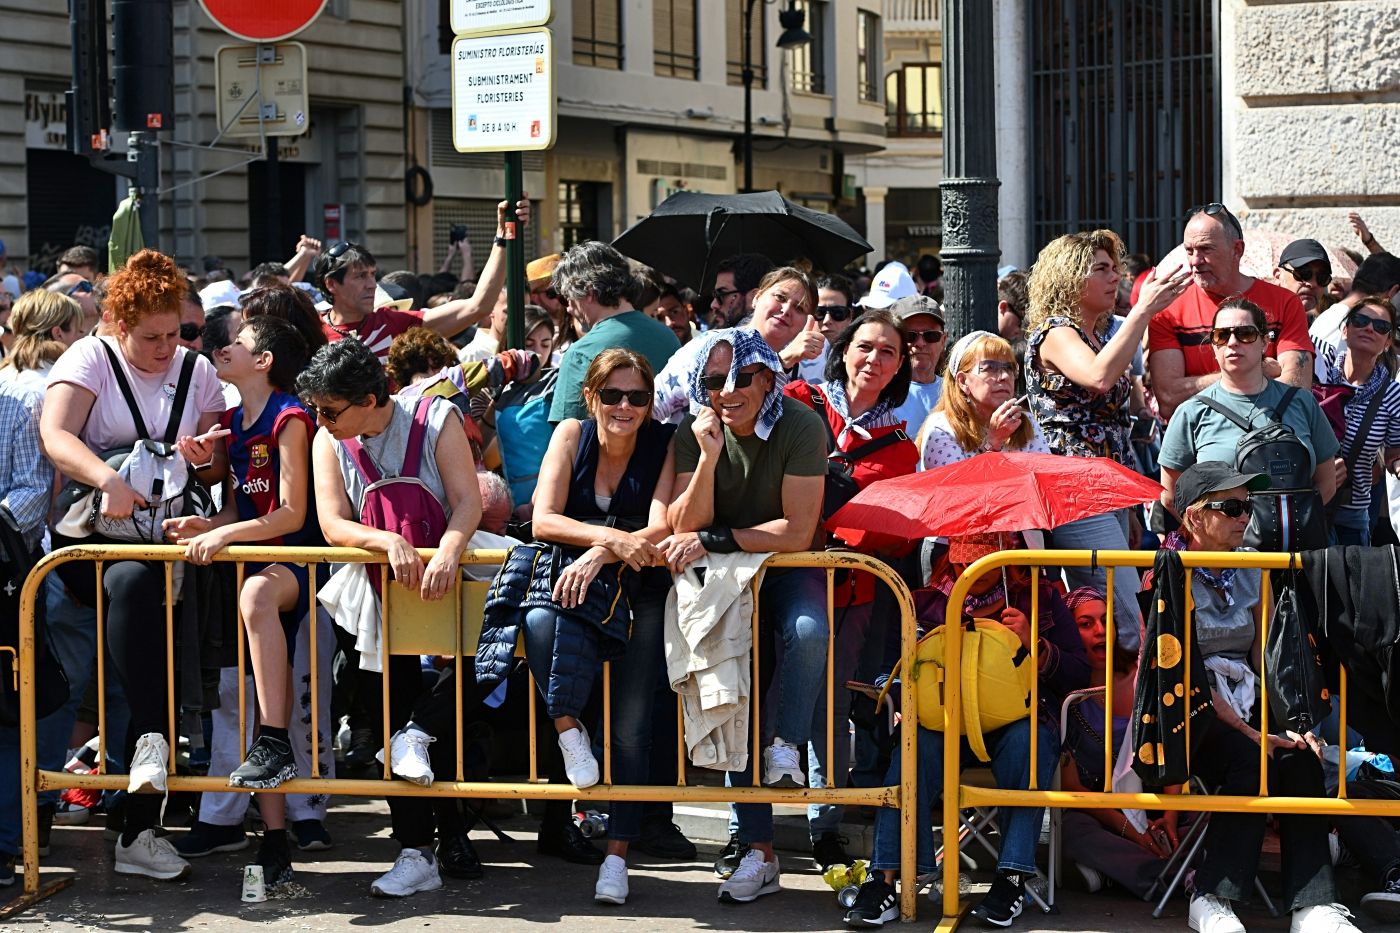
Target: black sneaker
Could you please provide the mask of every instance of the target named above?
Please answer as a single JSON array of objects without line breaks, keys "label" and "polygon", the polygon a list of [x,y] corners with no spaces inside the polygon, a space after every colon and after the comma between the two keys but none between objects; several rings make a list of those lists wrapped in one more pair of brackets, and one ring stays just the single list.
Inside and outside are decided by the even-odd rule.
[{"label": "black sneaker", "polygon": [[14,884],[17,876],[15,867],[16,859],[14,855],[0,856],[0,887],[7,887]]},{"label": "black sneaker", "polygon": [[358,769],[372,766],[375,762],[375,757],[380,749],[380,745],[376,743],[374,731],[371,727],[357,727],[351,729],[351,739],[349,748],[345,751],[344,761],[348,768]]},{"label": "black sneaker", "polygon": [[643,825],[640,837],[631,847],[656,858],[679,861],[693,861],[697,856],[696,846],[686,837],[674,822],[657,822]]},{"label": "black sneaker", "polygon": [[589,865],[601,865],[607,854],[584,836],[571,818],[561,823],[541,822],[537,842],[537,851],[543,854],[557,856],[571,863]]},{"label": "black sneaker", "polygon": [[749,847],[745,844],[739,842],[737,834],[731,834],[728,842],[714,863],[714,871],[717,877],[728,880],[738,867]]},{"label": "black sneaker", "polygon": [[321,851],[330,849],[333,843],[321,820],[311,819],[293,821],[291,825],[291,833],[301,851]]},{"label": "black sneaker", "polygon": [[197,821],[189,832],[173,837],[172,842],[177,852],[184,858],[194,858],[206,856],[218,852],[228,852],[237,851],[247,848],[249,843],[242,823],[232,826],[222,826],[201,821]]},{"label": "black sneaker", "polygon": [[38,807],[38,855],[46,857],[50,854],[51,833],[56,810],[56,804],[43,804]]},{"label": "black sneaker", "polygon": [[451,833],[440,839],[436,848],[436,854],[441,873],[450,877],[462,879],[477,879],[483,877],[483,867],[469,837],[464,833]]},{"label": "black sneaker", "polygon": [[848,840],[834,832],[826,832],[812,842],[812,859],[822,873],[834,865],[851,865],[851,859],[844,849],[844,845]]},{"label": "black sneaker", "polygon": [[291,882],[295,875],[290,856],[290,849],[286,842],[285,834],[276,839],[271,836],[263,836],[255,862],[263,867],[264,883],[270,889]]},{"label": "black sneaker", "polygon": [[250,748],[247,759],[229,775],[229,786],[268,789],[276,788],[284,781],[295,778],[297,771],[289,743],[281,739],[267,736],[259,736]]},{"label": "black sneaker", "polygon": [[859,888],[857,896],[850,910],[845,914],[844,921],[848,926],[865,927],[878,927],[887,922],[897,919],[899,915],[895,888],[885,881],[881,873],[876,872]]},{"label": "black sneaker", "polygon": [[1400,922],[1400,877],[1389,877],[1381,890],[1368,893],[1361,898],[1360,905],[1361,909],[1376,919],[1387,924]]},{"label": "black sneaker", "polygon": [[996,876],[988,892],[979,904],[970,911],[971,916],[985,925],[1006,928],[1021,914],[1024,902],[1024,876],[1018,872],[1007,872],[999,871]]}]

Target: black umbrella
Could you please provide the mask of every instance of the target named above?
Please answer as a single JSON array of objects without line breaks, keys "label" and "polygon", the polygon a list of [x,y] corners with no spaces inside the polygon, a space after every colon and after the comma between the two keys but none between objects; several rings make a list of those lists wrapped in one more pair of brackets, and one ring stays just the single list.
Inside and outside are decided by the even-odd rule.
[{"label": "black umbrella", "polygon": [[715,267],[726,257],[745,252],[762,254],[779,263],[806,258],[816,268],[833,272],[872,250],[871,245],[846,223],[835,216],[794,204],[776,191],[721,195],[682,191],[667,198],[650,214],[621,234],[613,244],[620,252],[692,287],[703,289],[712,282]]}]

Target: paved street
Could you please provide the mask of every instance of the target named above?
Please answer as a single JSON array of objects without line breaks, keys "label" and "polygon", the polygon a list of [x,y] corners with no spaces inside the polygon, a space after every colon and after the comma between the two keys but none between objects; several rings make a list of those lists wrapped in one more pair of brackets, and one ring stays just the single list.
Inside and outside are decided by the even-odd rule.
[{"label": "paved street", "polygon": [[[708,866],[719,844],[703,843],[701,865],[633,864],[627,908],[604,908],[591,902],[595,869],[536,855],[533,842],[534,818],[520,816],[500,823],[518,841],[503,844],[483,830],[472,834],[489,873],[477,882],[448,880],[442,890],[399,901],[372,899],[367,894],[370,881],[387,868],[398,847],[388,838],[387,809],[381,801],[346,802],[334,807],[330,824],[337,845],[318,857],[299,854],[297,882],[306,888],[301,897],[245,906],[239,901],[241,869],[254,850],[195,860],[195,875],[188,883],[165,885],[110,872],[110,844],[104,841],[99,818],[89,826],[54,830],[53,852],[44,869],[45,880],[78,871],[75,884],[21,916],[0,922],[0,931],[235,931],[255,925],[290,931],[336,931],[372,928],[388,931],[420,930],[429,927],[477,930],[530,930],[544,925],[602,933],[650,930],[725,930],[776,933],[843,929],[836,900],[804,857],[785,853],[784,892],[743,907],[721,907],[715,900],[717,882]],[[1061,915],[1049,917],[1030,907],[1012,929],[1019,931],[1162,931],[1186,929],[1185,902],[1179,902],[1159,921],[1152,921],[1148,907],[1114,892],[1092,896],[1069,889],[1061,891]],[[1251,907],[1240,912],[1251,930],[1287,930],[1288,924]],[[924,897],[918,924],[932,925],[936,908]],[[1366,931],[1394,929],[1362,919],[1359,925]],[[1343,888],[1352,904],[1360,894]]]}]

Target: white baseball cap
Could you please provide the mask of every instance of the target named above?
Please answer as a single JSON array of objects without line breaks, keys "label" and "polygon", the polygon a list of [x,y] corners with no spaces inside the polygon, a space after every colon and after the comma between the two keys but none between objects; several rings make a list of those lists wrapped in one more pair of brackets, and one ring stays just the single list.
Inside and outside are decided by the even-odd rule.
[{"label": "white baseball cap", "polygon": [[899,299],[917,295],[918,291],[907,267],[898,261],[891,261],[882,267],[872,284],[870,292],[858,303],[864,307],[879,309],[888,307]]},{"label": "white baseball cap", "polygon": [[238,287],[234,282],[227,280],[210,283],[199,293],[202,305],[206,313],[218,307],[229,306],[236,308],[241,308],[241,293]]}]

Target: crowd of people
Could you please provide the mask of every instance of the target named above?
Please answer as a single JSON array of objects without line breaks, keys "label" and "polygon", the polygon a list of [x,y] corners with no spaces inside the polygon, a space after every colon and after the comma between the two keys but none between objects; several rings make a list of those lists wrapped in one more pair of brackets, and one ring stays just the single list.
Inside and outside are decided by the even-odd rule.
[{"label": "crowd of people", "polygon": [[[189,763],[253,792],[263,829],[256,858],[272,887],[294,878],[293,853],[331,847],[325,796],[268,793],[293,776],[367,771],[425,786],[466,760],[471,777],[510,774],[509,736],[531,729],[524,692],[536,685],[547,776],[573,786],[675,784],[678,740],[692,766],[721,772],[728,786],[897,784],[901,760],[870,700],[898,660],[898,620],[888,588],[866,572],[838,573],[831,614],[822,570],[763,567],[770,554],[849,546],[891,564],[916,594],[921,632],[943,623],[955,581],[982,555],[1044,541],[1053,549],[1279,550],[1277,512],[1300,521],[1288,548],[1393,543],[1400,435],[1396,348],[1400,263],[1354,218],[1366,254],[1347,283],[1315,239],[1290,243],[1269,280],[1241,272],[1245,230],[1224,204],[1195,208],[1183,223],[1184,264],[1155,266],[1107,230],[1067,234],[1047,243],[1030,270],[1001,270],[996,330],[949,335],[936,256],[864,270],[813,269],[806,257],[724,256],[702,295],[591,240],[528,263],[523,346],[507,348],[505,226],[531,218],[525,201],[498,205],[498,236],[478,271],[463,240],[435,275],[382,271],[364,245],[302,238],[287,264],[264,264],[238,279],[211,256],[197,274],[148,249],[103,276],[91,249],[70,249],[51,278],[4,282],[0,322],[0,515],[28,553],[7,555],[12,576],[43,551],[75,543],[172,543],[184,547],[167,606],[166,565],[141,559],[64,565],[45,584],[42,631],[68,683],[40,712],[38,764],[128,773],[127,792],[41,794],[41,853],[52,829],[105,811],[117,872],[163,880],[187,877],[191,859],[247,847],[248,793],[203,793],[189,831],[167,834],[160,825],[170,761],[167,696],[175,694]],[[1106,741],[1125,749],[1150,579],[1091,565],[1033,578],[1017,569],[976,579],[962,608],[1037,654],[1040,710],[980,736],[999,787],[1029,787],[1032,733],[1039,745],[1037,787],[1101,788]],[[1016,535],[835,539],[822,522],[856,490],[991,451],[1107,459],[1162,481],[1161,501]],[[1220,678],[1197,779],[1228,794],[1259,789],[1258,628],[1264,611],[1260,571],[1203,568],[1190,575],[1200,653]],[[612,803],[605,850],[580,832],[567,801],[550,801],[539,824],[539,852],[598,867],[595,901],[626,904],[630,852],[683,861],[697,857],[666,804]],[[478,802],[392,795],[388,800],[399,856],[370,891],[403,898],[485,872],[468,833],[484,814]],[[1175,816],[1092,810],[1066,813],[1070,856],[1091,891],[1112,880],[1142,897],[1180,842]],[[442,601],[465,572],[489,583],[475,658],[406,656],[383,645],[379,607],[391,585]],[[1232,905],[1254,887],[1264,815],[1212,815],[1190,895],[1189,925],[1200,933],[1243,931]],[[1335,892],[1326,817],[1283,817],[1284,896],[1296,933],[1354,930]],[[813,862],[822,869],[868,857],[873,871],[843,918],[856,927],[895,919],[899,813],[879,809],[872,852],[847,852],[837,805],[809,810]],[[721,902],[746,903],[781,890],[771,805],[737,802],[716,868]],[[986,926],[1011,926],[1035,877],[1042,810],[1015,807],[1002,814],[996,878],[971,915]],[[1387,822],[1356,817],[1336,820],[1341,839],[1368,839],[1369,910],[1400,918],[1400,843]],[[1323,794],[1322,732],[1268,734],[1272,793]],[[231,544],[359,547],[384,554],[388,566],[248,563],[238,575],[212,558]],[[919,727],[918,872],[932,873],[944,738]],[[0,727],[0,885],[13,882],[19,835],[17,735]],[[105,653],[107,761],[94,761],[97,653]],[[1101,697],[1059,722],[1064,698],[1091,686],[1112,693],[1116,716],[1106,737]],[[1273,452],[1292,451],[1282,469],[1254,470],[1245,450],[1271,424]],[[509,549],[500,567],[458,567],[466,549]],[[749,747],[751,699],[760,697],[762,743]],[[609,766],[598,742],[604,699],[610,710]],[[824,685],[829,662],[837,689],[830,723]],[[323,683],[307,690],[312,642]],[[750,641],[756,591],[760,645]]]}]

